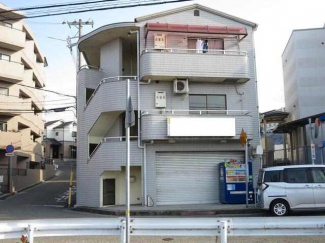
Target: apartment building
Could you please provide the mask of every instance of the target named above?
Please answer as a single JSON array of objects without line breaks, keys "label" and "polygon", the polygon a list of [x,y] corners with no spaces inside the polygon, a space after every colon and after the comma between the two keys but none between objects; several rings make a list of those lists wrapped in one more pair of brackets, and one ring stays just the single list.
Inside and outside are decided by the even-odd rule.
[{"label": "apartment building", "polygon": [[[39,168],[43,155],[43,149],[41,144],[44,128],[44,124],[42,118],[42,114],[38,112],[43,110],[43,102],[44,98],[41,92],[28,86],[37,88],[41,88],[45,86],[45,81],[44,68],[47,64],[46,59],[41,53],[38,45],[33,34],[25,23],[21,20],[8,20],[21,17],[24,14],[20,12],[7,12],[1,14],[0,21],[0,167],[6,179],[8,166],[8,157],[5,156],[5,147],[10,144],[14,146],[16,150],[12,162],[12,169],[27,169]],[[1,12],[11,10],[0,3],[0,8]],[[7,187],[2,184],[2,189]]]},{"label": "apartment building", "polygon": [[276,133],[283,133],[287,138],[288,143],[284,153],[282,153],[283,159],[291,164],[309,164],[313,163],[320,164],[324,164],[325,160],[324,145],[325,137],[324,133],[325,109],[324,105],[325,101],[325,71],[324,67],[325,59],[325,27],[321,28],[303,29],[293,30],[282,55],[283,74],[285,97],[285,108],[289,115],[285,123],[278,126],[274,131]]},{"label": "apartment building", "polygon": [[77,123],[73,121],[66,122],[62,120],[54,120],[45,123],[45,133],[43,142],[44,146],[44,155],[45,159],[52,161],[56,159],[66,161],[76,160],[76,143]]},{"label": "apartment building", "polygon": [[[259,143],[259,120],[256,81],[254,38],[253,34],[257,27],[255,23],[200,5],[195,4],[137,18],[133,22],[105,25],[82,37],[78,45],[88,65],[81,68],[77,74],[78,88],[78,97],[77,206],[100,207],[108,205],[125,205],[125,182],[126,149],[125,134],[126,80],[130,80],[130,90],[137,124],[131,128],[131,204],[154,205],[165,205],[211,203],[219,203],[219,163],[231,160],[244,162],[244,150],[239,141],[242,128],[247,133],[251,152]],[[255,176],[260,166],[259,159],[250,156]]]}]

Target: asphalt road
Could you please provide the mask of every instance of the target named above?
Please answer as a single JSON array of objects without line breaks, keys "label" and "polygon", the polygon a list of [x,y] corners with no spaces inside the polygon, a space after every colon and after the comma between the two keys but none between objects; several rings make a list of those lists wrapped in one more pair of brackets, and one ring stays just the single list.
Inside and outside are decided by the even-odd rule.
[{"label": "asphalt road", "polygon": [[[26,190],[0,201],[0,220],[22,220],[27,219],[62,218],[98,217],[104,217],[101,215],[97,215],[86,213],[73,211],[66,208],[68,200],[68,194],[71,165],[60,162],[56,177],[50,180]],[[74,177],[73,190],[73,202],[75,202],[75,179]]]}]

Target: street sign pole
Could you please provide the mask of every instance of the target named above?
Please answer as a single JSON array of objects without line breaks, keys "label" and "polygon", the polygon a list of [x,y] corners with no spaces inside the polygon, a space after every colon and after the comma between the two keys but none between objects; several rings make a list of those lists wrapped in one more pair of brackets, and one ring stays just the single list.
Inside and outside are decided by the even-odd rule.
[{"label": "street sign pole", "polygon": [[248,141],[246,137],[245,148],[245,159],[246,175],[246,182],[245,180],[246,184],[246,208],[248,208],[249,191],[248,184],[249,186],[249,173],[248,156]]},{"label": "street sign pole", "polygon": [[311,118],[309,118],[309,123],[310,135],[310,139],[311,155],[312,163],[314,166],[316,157],[315,154],[315,147],[313,143],[312,132]]},{"label": "street sign pole", "polygon": [[126,212],[125,210],[126,218],[126,243],[130,243],[130,125],[131,117],[130,109],[131,109],[129,100],[130,98],[130,92],[129,88],[130,84],[129,78],[126,82],[126,115],[125,119],[127,124],[126,125],[126,175],[125,179],[126,185]]}]

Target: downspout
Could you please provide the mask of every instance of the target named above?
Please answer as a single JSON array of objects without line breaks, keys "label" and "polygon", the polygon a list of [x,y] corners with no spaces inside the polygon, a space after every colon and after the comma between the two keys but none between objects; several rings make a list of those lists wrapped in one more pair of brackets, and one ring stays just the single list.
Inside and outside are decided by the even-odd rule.
[{"label": "downspout", "polygon": [[[254,50],[253,48],[254,65],[255,83],[256,93],[257,111],[257,117],[259,122],[258,131],[259,143],[261,146],[261,139],[260,122],[259,108],[258,93],[258,84],[257,79],[256,62],[255,44],[254,37],[254,31],[256,30],[257,26],[254,28],[253,29],[252,35],[252,39]],[[261,168],[263,167],[262,164],[263,164],[262,160],[262,156],[261,154],[260,159]],[[266,135],[265,133],[265,137],[266,139]]]}]

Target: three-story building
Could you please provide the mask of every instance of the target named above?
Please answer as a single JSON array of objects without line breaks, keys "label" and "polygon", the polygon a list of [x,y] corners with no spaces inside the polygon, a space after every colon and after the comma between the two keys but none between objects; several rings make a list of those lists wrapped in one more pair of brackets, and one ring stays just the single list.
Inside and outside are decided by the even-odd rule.
[{"label": "three-story building", "polygon": [[[81,38],[78,46],[88,64],[78,71],[78,103],[77,206],[101,207],[107,205],[120,205],[125,203],[125,181],[126,148],[125,135],[126,81],[130,79],[130,90],[137,123],[131,130],[131,204],[154,205],[212,203],[219,203],[219,177],[218,164],[230,160],[244,161],[244,150],[239,141],[242,128],[247,134],[251,148],[260,144],[254,44],[253,35],[257,24],[199,5],[195,4],[137,18],[134,22],[112,24],[101,27]],[[259,168],[259,159],[253,159],[253,167],[255,176]]]}]

